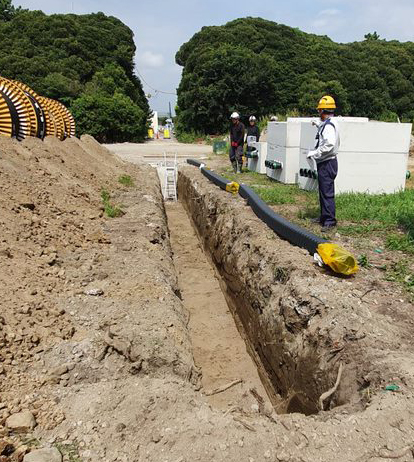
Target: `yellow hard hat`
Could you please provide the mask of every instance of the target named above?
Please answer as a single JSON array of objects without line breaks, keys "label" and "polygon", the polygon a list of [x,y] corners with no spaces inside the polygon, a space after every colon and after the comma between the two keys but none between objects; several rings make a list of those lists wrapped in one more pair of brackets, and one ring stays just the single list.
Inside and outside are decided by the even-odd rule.
[{"label": "yellow hard hat", "polygon": [[336,109],[336,104],[334,98],[328,95],[325,96],[323,96],[320,100],[317,109],[327,110],[331,110]]}]

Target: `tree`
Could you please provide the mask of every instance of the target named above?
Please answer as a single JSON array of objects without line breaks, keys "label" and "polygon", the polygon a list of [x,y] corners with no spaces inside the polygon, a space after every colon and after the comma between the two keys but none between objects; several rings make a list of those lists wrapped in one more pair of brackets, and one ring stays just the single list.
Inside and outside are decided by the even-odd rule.
[{"label": "tree", "polygon": [[9,21],[13,18],[16,13],[16,8],[12,5],[12,1],[10,0],[0,0],[0,21]]},{"label": "tree", "polygon": [[365,40],[369,41],[373,41],[381,39],[380,38],[380,37],[376,31],[372,32],[374,33],[369,33],[365,35],[364,36]]},{"label": "tree", "polygon": [[77,123],[77,130],[79,135],[86,133],[92,135],[100,142],[106,143],[130,141],[133,142],[142,142],[146,134],[146,113],[126,95],[117,92],[111,96],[102,92],[88,94],[84,94],[73,103],[72,110],[74,116]]},{"label": "tree", "polygon": [[343,115],[390,118],[396,115],[401,119],[412,118],[414,103],[414,43],[381,40],[376,32],[367,34],[364,41],[338,45],[327,37],[308,34],[296,29],[259,18],[244,18],[232,21],[222,26],[204,27],[179,49],[176,55],[176,62],[183,67],[182,78],[178,90],[177,129],[183,131],[199,131],[207,134],[226,130],[228,125],[228,115],[234,108],[244,115],[252,113],[261,116],[277,112],[286,113],[297,108],[302,115],[316,115],[315,105],[324,94],[330,94],[336,99],[339,113]]},{"label": "tree", "polygon": [[[110,95],[122,104],[130,100],[133,104],[132,111],[125,113],[131,126],[127,128],[123,122],[121,131],[124,141],[129,132],[134,139],[143,139],[150,111],[147,99],[144,94],[141,82],[134,74],[134,64],[135,46],[132,31],[118,19],[99,13],[78,16],[61,14],[49,16],[40,11],[28,11],[14,8],[10,0],[0,0],[1,10],[3,19],[0,23],[0,69],[3,77],[19,80],[32,87],[38,93],[58,100],[71,107],[77,100],[76,113],[81,120],[79,133],[84,133],[85,127],[94,127],[95,132],[103,139],[112,139],[116,137],[111,130],[112,125],[108,125],[108,134],[101,124],[103,120],[96,111],[88,115],[79,113],[81,108],[86,108],[87,96],[93,96],[95,103],[105,101]],[[99,119],[93,125],[92,114]],[[136,123],[142,124],[137,128]],[[100,130],[95,130],[98,125]]]}]

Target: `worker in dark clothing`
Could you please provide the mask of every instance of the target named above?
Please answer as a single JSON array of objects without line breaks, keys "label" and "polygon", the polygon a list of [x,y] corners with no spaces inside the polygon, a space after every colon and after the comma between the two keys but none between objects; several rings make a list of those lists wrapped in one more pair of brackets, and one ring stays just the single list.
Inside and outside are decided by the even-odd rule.
[{"label": "worker in dark clothing", "polygon": [[255,136],[257,138],[253,141],[259,141],[260,136],[260,132],[259,129],[256,124],[256,118],[253,114],[249,119],[249,125],[246,132],[247,137],[251,136]]},{"label": "worker in dark clothing", "polygon": [[256,118],[253,114],[249,119],[249,126],[247,127],[246,134],[246,141],[247,149],[246,147],[247,154],[247,158],[249,157],[247,153],[254,151],[256,147],[253,147],[251,143],[254,142],[258,142],[260,137],[260,133],[259,129],[256,124]]},{"label": "worker in dark clothing", "polygon": [[231,113],[231,120],[232,122],[230,130],[230,143],[231,143],[229,156],[235,173],[242,173],[243,153],[243,149],[245,130],[244,124],[240,120],[240,115],[236,112]]},{"label": "worker in dark clothing", "polygon": [[318,106],[321,122],[318,126],[318,131],[316,137],[316,145],[314,149],[308,152],[307,158],[316,161],[318,176],[320,207],[320,217],[316,220],[322,225],[322,231],[328,231],[336,226],[337,222],[335,214],[335,193],[334,182],[338,172],[338,163],[337,158],[340,142],[339,128],[336,121],[333,117],[336,106],[335,100],[330,96],[324,96],[320,101]]}]

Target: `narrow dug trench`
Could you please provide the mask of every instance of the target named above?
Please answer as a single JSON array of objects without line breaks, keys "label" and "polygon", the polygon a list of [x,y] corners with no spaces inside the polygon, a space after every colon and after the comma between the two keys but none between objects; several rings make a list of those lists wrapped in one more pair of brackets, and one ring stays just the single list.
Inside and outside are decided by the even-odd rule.
[{"label": "narrow dug trench", "polygon": [[[322,371],[320,365],[322,352],[317,349],[321,339],[304,333],[307,324],[318,311],[317,306],[292,286],[288,284],[293,267],[285,265],[277,266],[282,258],[272,259],[272,255],[266,255],[266,246],[258,247],[247,224],[242,219],[237,223],[234,218],[240,214],[226,204],[226,200],[218,203],[219,189],[212,194],[198,188],[200,184],[187,175],[188,168],[179,175],[178,187],[181,204],[169,207],[168,212],[172,246],[176,254],[175,259],[181,285],[185,283],[184,302],[193,314],[193,341],[196,351],[195,360],[207,375],[217,367],[214,356],[205,347],[216,335],[222,323],[215,324],[205,307],[217,306],[208,284],[206,276],[198,267],[203,266],[204,272],[213,275],[213,266],[219,276],[222,292],[218,289],[218,279],[213,285],[217,286],[215,294],[226,308],[228,322],[235,332],[233,317],[241,334],[241,338],[236,332],[226,339],[229,346],[237,339],[237,343],[243,342],[244,356],[233,363],[236,374],[247,370],[246,366],[259,377],[273,406],[278,413],[300,412],[308,415],[318,412],[318,397],[330,388],[334,375],[338,369],[334,362],[326,367],[327,371]],[[198,240],[182,207],[184,206],[198,234]],[[210,267],[200,247],[200,241],[211,263]],[[226,368],[231,364],[230,356],[222,360]],[[235,197],[231,205],[241,206]],[[233,380],[235,375],[230,373],[225,379]],[[205,388],[211,386],[210,379],[206,379]],[[201,325],[204,330],[203,335],[197,332]],[[326,338],[329,347],[330,339]]]},{"label": "narrow dug trench", "polygon": [[[390,324],[389,317],[380,315],[375,308],[363,303],[358,293],[366,289],[366,281],[335,278],[313,266],[308,252],[291,245],[275,236],[252,212],[240,198],[225,193],[210,183],[195,169],[187,167],[179,171],[178,188],[179,196],[199,236],[201,244],[220,277],[223,292],[234,318],[240,321],[241,331],[249,352],[254,361],[268,395],[277,412],[313,414],[341,406],[344,411],[353,412],[363,410],[372,391],[381,389],[386,381],[395,380],[397,370],[402,380],[408,380],[411,371],[403,371],[397,358],[400,347],[398,339],[403,335],[408,338],[407,326],[395,323]],[[398,307],[398,301],[394,295],[388,302]],[[190,259],[196,260],[196,256],[190,254]]]},{"label": "narrow dug trench", "polygon": [[[184,305],[190,314],[188,326],[194,350],[194,360],[202,375],[202,386],[210,404],[216,408],[225,410],[235,407],[248,412],[260,406],[271,405],[260,379],[255,363],[246,350],[246,345],[236,326],[236,321],[230,311],[214,270],[203,250],[190,220],[182,204],[179,202],[166,204],[171,244],[174,255],[174,262],[178,276],[178,283]],[[230,385],[225,391],[219,391]]]}]

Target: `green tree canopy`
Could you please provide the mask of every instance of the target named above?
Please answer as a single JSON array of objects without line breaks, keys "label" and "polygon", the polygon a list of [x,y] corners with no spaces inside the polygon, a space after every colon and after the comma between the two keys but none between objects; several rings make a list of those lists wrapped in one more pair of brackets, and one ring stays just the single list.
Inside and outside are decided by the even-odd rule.
[{"label": "green tree canopy", "polygon": [[[127,97],[133,104],[135,113],[140,115],[134,122],[129,116],[130,129],[123,129],[124,137],[121,141],[129,141],[128,136],[133,136],[134,140],[143,139],[150,113],[148,102],[143,91],[141,83],[134,73],[134,57],[136,49],[132,31],[117,18],[107,16],[102,13],[83,15],[65,14],[47,15],[40,11],[16,10],[10,0],[0,0],[0,63],[1,75],[7,78],[20,80],[33,88],[39,94],[59,100],[68,106],[77,108],[76,115],[83,121],[78,124],[78,134],[83,134],[89,125],[84,123],[85,118],[91,119],[91,113],[87,116],[79,113],[79,107],[88,107],[83,104],[93,96],[101,102],[103,95],[107,98],[112,97],[117,101],[125,103]],[[108,133],[101,127],[102,138],[112,142],[113,129],[108,126]],[[120,117],[124,114],[120,110],[114,112],[114,116]],[[118,121],[122,126],[126,122]],[[80,104],[74,104],[80,99]]]},{"label": "green tree canopy", "polygon": [[22,11],[21,7],[15,8],[12,3],[12,0],[0,0],[0,21],[9,21],[18,13]]},{"label": "green tree canopy", "polygon": [[233,21],[221,26],[204,27],[179,49],[176,55],[176,62],[183,67],[182,78],[178,90],[177,125],[180,130],[210,133],[227,130],[229,114],[235,109],[245,117],[251,114],[258,116],[281,112],[285,113],[297,109],[303,115],[314,115],[317,102],[323,94],[329,94],[336,98],[339,113],[343,115],[363,116],[388,119],[393,116],[412,120],[414,103],[414,44],[381,40],[376,32],[367,34],[364,41],[345,44],[335,43],[327,37],[308,34],[296,29],[259,18],[245,18]]}]

